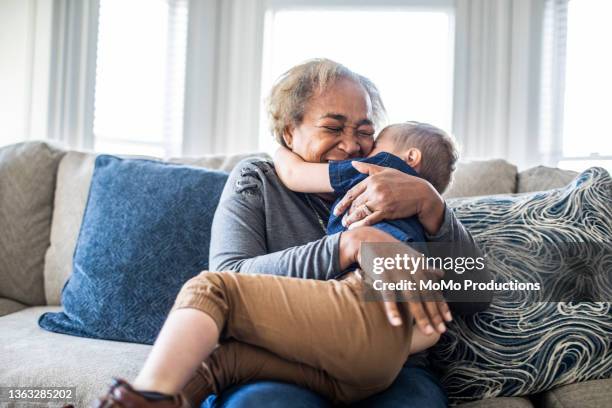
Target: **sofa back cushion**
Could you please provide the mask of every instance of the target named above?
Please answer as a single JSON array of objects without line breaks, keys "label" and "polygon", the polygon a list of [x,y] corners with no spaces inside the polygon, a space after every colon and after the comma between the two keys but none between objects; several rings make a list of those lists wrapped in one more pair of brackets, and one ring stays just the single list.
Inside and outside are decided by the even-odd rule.
[{"label": "sofa back cushion", "polygon": [[94,154],[72,151],[68,151],[59,164],[54,201],[53,219],[50,238],[50,244],[45,255],[44,276],[46,303],[50,305],[60,305],[61,291],[72,271],[72,259],[82,219],[84,213],[96,156]]},{"label": "sofa back cushion", "polygon": [[39,322],[47,330],[80,336],[152,344],[180,288],[187,280],[208,267],[208,256],[212,219],[228,173],[150,160],[122,159],[114,156],[100,155],[96,159],[87,202],[74,254],[73,271],[62,292],[63,312],[43,314]]},{"label": "sofa back cushion", "polygon": [[45,252],[49,244],[55,184],[57,168],[64,152],[60,149],[43,142],[26,142],[0,148],[0,297],[4,297],[29,305],[45,305],[43,272]]},{"label": "sofa back cushion", "polygon": [[[97,155],[92,153],[69,151],[60,162],[57,177],[50,245],[45,257],[44,271],[46,300],[48,305],[60,305],[61,291],[72,272],[72,262],[78,235],[84,213],[95,162]],[[249,154],[225,155],[211,155],[194,158],[174,158],[169,160],[169,162],[225,171],[230,172],[233,166],[246,157],[255,156],[267,157],[262,153]]]},{"label": "sofa back cushion", "polygon": [[207,155],[196,157],[188,157],[170,158],[168,162],[182,164],[199,167],[224,171],[230,173],[234,166],[247,157],[252,157],[271,158],[268,154],[260,152],[255,153],[222,154],[214,155]]},{"label": "sofa back cushion", "polygon": [[452,198],[501,194],[511,194],[516,192],[517,167],[501,159],[464,162],[459,162],[453,177],[453,182],[444,194],[444,198]]},{"label": "sofa back cushion", "polygon": [[574,171],[548,167],[546,166],[537,166],[523,171],[518,174],[517,189],[517,193],[533,192],[553,189],[563,187],[573,180],[579,173]]}]

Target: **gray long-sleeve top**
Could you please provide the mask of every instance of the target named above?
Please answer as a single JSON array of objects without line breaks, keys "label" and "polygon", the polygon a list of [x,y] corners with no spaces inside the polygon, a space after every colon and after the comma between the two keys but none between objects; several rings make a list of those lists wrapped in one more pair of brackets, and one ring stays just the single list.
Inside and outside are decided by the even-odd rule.
[{"label": "gray long-sleeve top", "polygon": [[[262,273],[309,279],[328,280],[340,275],[339,254],[340,233],[326,236],[326,224],[330,209],[329,205],[315,195],[294,192],[285,187],[277,176],[273,162],[259,158],[249,158],[238,163],[230,175],[223,192],[213,220],[210,253],[210,269],[216,271],[231,270],[243,273]],[[452,211],[446,207],[443,224],[437,234],[426,236],[430,242],[454,242],[454,251],[463,256],[479,256],[480,252],[469,233],[455,217]],[[490,300],[490,294],[479,292],[474,294],[474,302],[452,302],[453,293],[445,293],[452,311],[461,314],[473,313],[486,308]],[[487,269],[469,273],[470,280],[483,282],[490,279]]]}]

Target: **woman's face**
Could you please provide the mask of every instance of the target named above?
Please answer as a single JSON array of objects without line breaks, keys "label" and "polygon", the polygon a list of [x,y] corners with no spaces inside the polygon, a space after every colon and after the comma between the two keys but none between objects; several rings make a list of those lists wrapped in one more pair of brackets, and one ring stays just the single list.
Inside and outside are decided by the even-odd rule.
[{"label": "woman's face", "polygon": [[373,122],[371,101],[365,89],[359,84],[351,80],[342,79],[338,81],[323,93],[312,97],[306,106],[302,123],[297,126],[290,126],[285,130],[284,139],[289,148],[308,162],[326,162],[330,160],[341,160],[366,156],[372,149],[374,141],[373,137],[375,131]]}]

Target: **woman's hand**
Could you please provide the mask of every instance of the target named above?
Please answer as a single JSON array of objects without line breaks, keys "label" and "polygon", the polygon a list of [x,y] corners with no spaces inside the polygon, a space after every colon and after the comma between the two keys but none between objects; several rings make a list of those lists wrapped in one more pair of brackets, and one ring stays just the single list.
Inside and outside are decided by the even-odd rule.
[{"label": "woman's hand", "polygon": [[[390,271],[388,279],[392,281],[411,280],[415,282],[415,289],[406,298],[420,300],[409,301],[409,309],[417,324],[425,334],[430,334],[436,331],[441,334],[446,330],[444,323],[452,320],[452,316],[446,302],[440,293],[420,289],[419,281],[432,278],[427,272],[420,270],[413,274],[408,274],[397,271]],[[399,241],[382,231],[372,227],[360,227],[341,233],[339,250],[340,262],[340,268],[344,270],[361,259],[361,244],[369,242],[378,243],[398,243]],[[384,306],[387,317],[391,325],[398,326],[402,324],[397,302],[385,301]],[[417,257],[419,253],[406,245],[406,251],[411,252]],[[422,299],[437,299],[437,301],[428,301]]]},{"label": "woman's hand", "polygon": [[427,232],[432,235],[438,232],[443,220],[445,204],[443,199],[431,185],[424,179],[406,174],[398,170],[355,161],[353,165],[359,172],[370,175],[346,193],[344,197],[335,208],[334,215],[340,215],[350,208],[342,223],[348,227],[369,226],[386,219],[394,219],[405,218],[416,215]]}]

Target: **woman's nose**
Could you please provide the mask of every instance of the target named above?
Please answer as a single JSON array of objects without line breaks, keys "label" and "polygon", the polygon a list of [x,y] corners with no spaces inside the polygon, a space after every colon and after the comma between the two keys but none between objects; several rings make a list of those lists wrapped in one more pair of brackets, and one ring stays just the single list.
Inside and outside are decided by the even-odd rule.
[{"label": "woman's nose", "polygon": [[344,151],[350,156],[352,156],[360,152],[361,148],[358,142],[358,138],[350,131],[348,131],[343,134],[342,140],[339,147]]}]

